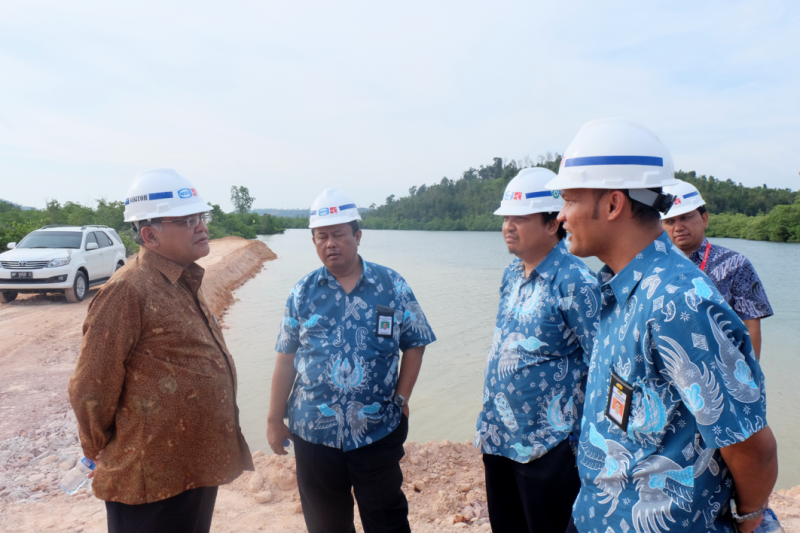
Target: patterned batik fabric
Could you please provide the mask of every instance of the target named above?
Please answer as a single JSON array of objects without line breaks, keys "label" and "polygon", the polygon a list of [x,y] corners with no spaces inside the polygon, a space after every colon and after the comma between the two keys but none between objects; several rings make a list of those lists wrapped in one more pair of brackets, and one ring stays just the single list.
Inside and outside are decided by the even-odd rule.
[{"label": "patterned batik fabric", "polygon": [[689,259],[697,265],[701,265],[706,248],[710,244],[711,248],[705,272],[712,280],[721,294],[742,320],[765,318],[772,316],[774,313],[768,299],[763,285],[752,264],[744,255],[724,247],[710,243],[705,237],[703,242],[698,249],[689,255]]},{"label": "patterned batik fabric", "polygon": [[[287,413],[290,431],[309,442],[338,448],[348,451],[375,442],[392,432],[399,424],[402,409],[392,402],[397,382],[400,357],[399,351],[433,343],[436,338],[408,283],[397,272],[362,259],[363,272],[355,288],[348,295],[325,266],[308,275],[294,286],[288,299],[276,346],[277,352],[294,354],[294,364],[299,375],[289,399]],[[393,337],[377,337],[376,308],[380,305],[394,309]]]},{"label": "patterned batik fabric", "polygon": [[206,303],[201,286],[205,270],[194,262],[186,268],[144,247],[138,255],[131,258],[98,292],[89,305],[80,355],[69,385],[69,397],[77,419],[82,448],[87,457],[96,460],[99,452],[103,451],[93,479],[92,490],[99,499],[134,505],[157,502],[197,487],[224,485],[231,482],[245,470],[254,470],[251,454],[240,429],[237,403],[237,375],[233,358],[227,348],[220,325]]},{"label": "patterned batik fabric", "polygon": [[554,247],[540,264],[526,278],[523,261],[516,259],[505,269],[500,291],[500,301],[493,341],[487,357],[483,395],[483,407],[478,417],[474,444],[485,453],[503,456],[522,463],[537,459],[567,438],[573,432],[577,434],[584,401],[584,391],[588,357],[591,351],[599,317],[599,286],[593,273],[578,259],[570,253],[562,240]]},{"label": "patterned batik fabric", "polygon": [[[606,267],[600,272],[602,299],[599,328],[590,363],[578,456],[578,465],[582,486],[573,513],[578,531],[655,533],[665,531],[730,531],[729,501],[733,490],[733,480],[718,449],[740,442],[766,427],[766,394],[763,374],[753,351],[747,329],[710,280],[671,243],[664,232],[616,275]],[[628,430],[624,432],[605,415],[612,371],[634,388]]]}]

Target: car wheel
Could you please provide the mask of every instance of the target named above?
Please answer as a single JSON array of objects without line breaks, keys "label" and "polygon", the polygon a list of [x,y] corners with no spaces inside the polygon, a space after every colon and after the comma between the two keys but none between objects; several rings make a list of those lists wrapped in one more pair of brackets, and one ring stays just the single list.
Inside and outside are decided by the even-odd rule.
[{"label": "car wheel", "polygon": [[15,291],[3,291],[1,292],[0,293],[0,299],[4,303],[9,303],[13,301],[17,298],[19,292]]},{"label": "car wheel", "polygon": [[78,303],[84,300],[88,290],[88,282],[86,276],[83,272],[79,271],[76,274],[72,289],[65,289],[65,295],[68,302],[73,303]]},{"label": "car wheel", "polygon": [[115,270],[115,272],[117,271],[124,266],[124,265],[121,261],[117,263]]}]

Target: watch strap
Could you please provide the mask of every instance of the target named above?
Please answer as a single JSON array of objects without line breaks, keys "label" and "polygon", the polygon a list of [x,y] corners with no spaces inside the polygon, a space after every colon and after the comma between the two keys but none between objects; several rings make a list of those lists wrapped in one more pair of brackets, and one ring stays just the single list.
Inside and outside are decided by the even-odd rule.
[{"label": "watch strap", "polygon": [[763,514],[767,507],[769,502],[765,502],[763,506],[759,510],[743,515],[738,515],[735,499],[730,500],[731,513],[734,520],[738,523],[740,523],[757,518]]}]

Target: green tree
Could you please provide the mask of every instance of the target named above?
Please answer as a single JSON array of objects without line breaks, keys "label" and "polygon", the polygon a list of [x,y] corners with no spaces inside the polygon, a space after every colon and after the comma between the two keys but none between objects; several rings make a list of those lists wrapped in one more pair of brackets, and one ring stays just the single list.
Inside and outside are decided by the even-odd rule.
[{"label": "green tree", "polygon": [[231,201],[238,213],[247,213],[252,208],[255,198],[250,196],[249,189],[243,186],[231,186]]}]

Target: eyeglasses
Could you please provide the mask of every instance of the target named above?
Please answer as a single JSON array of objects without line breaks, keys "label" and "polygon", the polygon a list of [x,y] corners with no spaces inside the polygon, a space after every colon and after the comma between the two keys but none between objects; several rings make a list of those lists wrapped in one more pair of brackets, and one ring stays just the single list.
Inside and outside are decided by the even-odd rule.
[{"label": "eyeglasses", "polygon": [[175,220],[163,220],[159,222],[163,223],[167,223],[186,224],[189,228],[193,228],[199,225],[201,221],[207,224],[212,220],[212,214],[208,212],[193,215],[183,218]]}]

